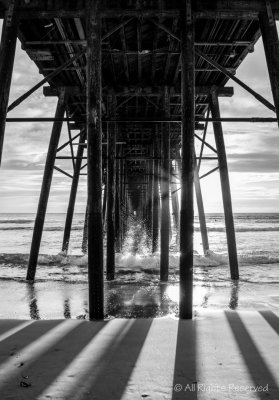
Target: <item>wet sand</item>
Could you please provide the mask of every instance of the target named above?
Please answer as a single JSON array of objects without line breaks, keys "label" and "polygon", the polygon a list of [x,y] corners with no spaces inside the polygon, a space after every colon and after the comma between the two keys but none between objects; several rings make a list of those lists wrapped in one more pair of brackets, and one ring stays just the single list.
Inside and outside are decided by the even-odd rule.
[{"label": "wet sand", "polygon": [[211,399],[219,400],[230,399],[266,399],[275,400],[279,398],[279,373],[278,350],[279,312],[266,311],[229,311],[225,312],[204,310],[193,321],[181,321],[169,318],[153,319],[117,319],[101,322],[93,322],[77,320],[52,320],[42,321],[0,320],[0,387],[1,399],[76,400],[139,400],[144,398],[155,400],[196,399],[200,400]]},{"label": "wet sand", "polygon": [[[0,306],[0,319],[10,318],[15,319],[88,319],[88,291],[87,284],[83,282],[40,281],[32,284],[24,281],[0,280],[1,301]],[[107,318],[154,318],[170,316],[177,318],[179,291],[178,282],[174,280],[167,284],[162,284],[156,279],[151,280],[150,276],[142,276],[142,280],[134,275],[129,277],[123,275],[113,282],[105,282],[105,313]],[[201,310],[245,310],[262,309],[279,310],[279,285],[260,285],[244,282],[201,282],[195,282],[194,289],[194,311],[197,316]]]}]

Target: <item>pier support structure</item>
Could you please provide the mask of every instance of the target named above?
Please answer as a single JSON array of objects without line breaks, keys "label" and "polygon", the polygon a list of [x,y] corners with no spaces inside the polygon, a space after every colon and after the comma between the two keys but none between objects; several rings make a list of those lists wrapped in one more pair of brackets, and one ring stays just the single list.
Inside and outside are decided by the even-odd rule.
[{"label": "pier support structure", "polygon": [[279,44],[278,33],[276,23],[270,3],[271,2],[267,2],[265,11],[259,14],[259,19],[266,59],[270,80],[274,103],[278,121],[279,125]]},{"label": "pier support structure", "polygon": [[[109,189],[107,192],[107,259],[106,272],[107,280],[113,280],[115,277],[115,200],[116,178],[116,128],[114,123],[108,124],[107,151],[107,180],[106,185]],[[108,104],[110,111],[115,118],[115,112],[113,109],[113,104],[115,104],[115,99],[113,99],[113,94],[111,93],[108,99]]]},{"label": "pier support structure", "polygon": [[103,230],[102,207],[102,140],[101,117],[101,16],[100,12],[101,0],[87,0],[86,4],[87,58],[87,124],[88,190],[88,263],[89,297],[89,319],[102,319],[104,316],[104,297],[103,274]]},{"label": "pier support structure", "polygon": [[72,225],[75,204],[78,186],[80,175],[80,171],[82,163],[82,159],[84,151],[85,133],[82,133],[80,137],[76,160],[72,182],[69,200],[64,231],[63,241],[62,246],[62,252],[65,252],[67,254],[69,246],[70,237]]},{"label": "pier support structure", "polygon": [[181,12],[181,47],[182,69],[182,93],[181,97],[182,107],[182,136],[181,140],[182,146],[182,152],[181,159],[182,163],[181,178],[181,200],[180,223],[180,287],[179,310],[179,315],[181,319],[192,319],[193,291],[193,226],[194,220],[193,197],[194,171],[194,142],[195,120],[195,74],[194,70],[195,66],[194,47],[194,24],[191,5],[191,0],[184,0],[185,7]]},{"label": "pier support structure", "polygon": [[53,125],[45,166],[41,190],[37,212],[34,227],[31,247],[26,280],[34,280],[36,272],[38,258],[44,224],[48,201],[51,185],[57,150],[59,142],[63,121],[63,119],[66,107],[65,91],[61,91],[58,100],[55,116],[56,120]]},{"label": "pier support structure", "polygon": [[201,187],[199,175],[198,166],[196,162],[195,161],[194,172],[194,179],[196,198],[199,217],[200,227],[203,249],[204,255],[206,255],[208,250],[209,250],[209,244],[207,231],[206,220],[205,214]]},{"label": "pier support structure", "polygon": [[[213,126],[216,145],[217,151],[222,193],[224,208],[224,213],[226,229],[228,252],[229,257],[231,278],[235,280],[239,279],[239,275],[237,253],[236,241],[232,206],[230,186],[227,162],[225,146],[222,126],[221,122],[213,122]],[[215,91],[210,96],[210,106],[213,118],[220,118],[220,112],[218,96]]]},{"label": "pier support structure", "polygon": [[152,253],[155,253],[158,249],[159,226],[159,209],[160,205],[159,190],[159,173],[160,175],[159,167],[159,163],[158,156],[159,158],[158,145],[158,126],[156,123],[155,130],[155,135],[153,141],[153,153],[154,157],[153,162],[153,173],[152,177],[153,181],[153,206],[152,237]]},{"label": "pier support structure", "polygon": [[16,10],[17,0],[12,0],[7,11],[6,11],[2,29],[1,43],[0,50],[0,166],[1,164],[2,156],[7,113],[10,90],[13,69],[15,54],[17,36],[18,20]]},{"label": "pier support structure", "polygon": [[[168,281],[169,267],[169,240],[170,218],[170,206],[169,202],[170,180],[170,127],[169,123],[164,123],[162,127],[162,131],[161,152],[162,156],[161,169],[161,232],[160,273],[160,280],[165,282]],[[164,107],[166,118],[170,118],[169,92],[169,88],[165,86],[164,97]]]}]

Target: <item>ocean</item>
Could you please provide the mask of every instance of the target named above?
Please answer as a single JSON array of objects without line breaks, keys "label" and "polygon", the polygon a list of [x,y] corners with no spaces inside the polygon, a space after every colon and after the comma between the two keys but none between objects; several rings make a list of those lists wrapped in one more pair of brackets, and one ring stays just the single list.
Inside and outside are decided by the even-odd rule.
[{"label": "ocean", "polygon": [[[34,214],[0,214],[0,263],[1,267],[0,286],[1,299],[0,306],[0,318],[87,318],[88,313],[87,300],[87,256],[81,252],[84,218],[84,214],[75,214],[68,255],[62,254],[61,249],[66,214],[47,214],[37,270],[36,281],[32,284],[26,282],[25,278],[34,222]],[[194,232],[194,308],[197,315],[200,308],[229,309],[279,309],[279,214],[235,214],[235,223],[240,272],[240,282],[231,281],[229,270],[224,220],[221,214],[206,215],[210,248],[207,255],[203,256],[198,217],[195,217]],[[147,235],[143,223],[135,218],[131,218],[129,222],[130,227],[121,253],[116,255],[117,276],[114,282],[105,282],[105,308],[107,317],[159,317],[170,316],[177,317],[178,307],[178,273],[179,257],[177,232],[172,228],[170,259],[170,280],[168,284],[159,283],[159,253],[152,255],[150,251],[150,240]]]}]

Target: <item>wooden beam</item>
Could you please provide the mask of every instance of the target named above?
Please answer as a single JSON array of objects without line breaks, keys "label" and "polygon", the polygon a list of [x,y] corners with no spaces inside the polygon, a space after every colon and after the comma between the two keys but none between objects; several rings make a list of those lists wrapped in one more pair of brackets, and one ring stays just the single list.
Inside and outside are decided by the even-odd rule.
[{"label": "wooden beam", "polygon": [[278,33],[272,9],[270,6],[270,2],[266,2],[267,6],[264,12],[260,13],[259,19],[262,36],[266,58],[267,65],[270,79],[271,86],[277,117],[279,120],[279,44]]},{"label": "wooden beam", "polygon": [[158,123],[155,127],[155,133],[153,141],[153,158],[154,156],[153,165],[153,211],[152,234],[152,253],[157,252],[158,248],[159,226],[159,209],[160,205],[159,190],[159,160],[156,158],[159,158],[158,139]]},{"label": "wooden beam", "polygon": [[61,93],[58,100],[55,117],[61,120],[59,121],[54,122],[49,144],[49,146],[45,166],[38,207],[34,227],[28,267],[27,275],[26,279],[33,281],[35,277],[39,252],[40,247],[46,212],[52,179],[56,155],[61,132],[63,122],[61,121],[65,112],[65,95]]},{"label": "wooden beam", "polygon": [[200,180],[198,173],[198,166],[196,162],[195,164],[194,175],[194,179],[196,198],[199,216],[200,228],[201,235],[203,247],[204,255],[207,255],[209,248],[208,233],[207,235],[206,219],[204,209],[203,199],[201,187]]},{"label": "wooden beam", "polygon": [[10,90],[13,69],[15,54],[17,36],[18,22],[17,16],[14,10],[18,2],[13,0],[14,1],[10,1],[10,5],[5,15],[2,31],[1,43],[0,50],[0,166],[1,164],[3,147],[6,123],[6,117],[8,109],[8,105]]},{"label": "wooden beam", "polygon": [[267,100],[262,96],[256,92],[243,82],[232,74],[225,68],[215,61],[209,57],[204,53],[198,49],[195,49],[195,53],[217,69],[229,78],[236,82],[236,83],[244,89],[249,93],[254,96],[257,100],[263,104],[269,109],[273,111],[275,111],[275,107]]},{"label": "wooden beam", "polygon": [[[252,20],[257,18],[259,13],[264,11],[265,3],[260,0],[252,0],[248,1],[242,0],[235,0],[231,3],[226,0],[196,0],[193,5],[194,18],[211,19],[239,19]],[[60,0],[53,2],[42,4],[40,0],[33,0],[19,7],[20,19],[51,19],[55,18],[76,19],[86,17],[85,0],[79,0],[69,6],[69,2]],[[158,6],[151,9],[145,8],[137,9],[137,7],[132,8],[110,7],[104,7],[101,12],[102,18],[107,18],[111,19],[127,17],[142,18],[178,18],[180,15],[180,10],[176,8],[168,8],[166,5],[163,7]],[[279,0],[272,0],[271,2],[276,18],[278,17],[279,7]],[[3,7],[0,15],[3,18]],[[6,7],[6,1],[2,6]]]},{"label": "wooden beam", "polygon": [[193,228],[194,220],[193,197],[194,171],[195,160],[194,153],[195,112],[195,77],[194,68],[195,64],[194,47],[194,24],[191,6],[191,0],[184,0],[185,7],[181,12],[181,21],[182,25],[181,36],[182,76],[182,136],[181,140],[182,148],[182,154],[181,159],[182,163],[181,180],[181,200],[180,223],[180,287],[179,310],[179,315],[181,319],[192,319],[193,291]]},{"label": "wooden beam", "polygon": [[[238,263],[235,233],[230,187],[228,170],[225,146],[222,127],[221,122],[214,122],[213,124],[215,140],[218,153],[218,159],[220,175],[222,193],[224,206],[224,212],[228,247],[228,251],[230,266],[231,278],[236,280],[239,279]],[[213,117],[220,118],[220,112],[219,105],[218,96],[213,92],[210,99],[210,104],[211,112]]]},{"label": "wooden beam", "polygon": [[[115,280],[115,202],[116,180],[116,128],[115,124],[109,124],[107,128],[107,138],[108,142],[107,147],[107,180],[106,184],[107,192],[107,259],[106,272],[107,280]],[[108,110],[111,115],[115,115],[115,100],[112,93],[108,98]]]},{"label": "wooden beam", "polygon": [[[103,97],[107,95],[111,89],[114,91],[116,97],[144,96],[147,97],[149,96],[154,97],[158,96],[163,97],[164,86],[152,86],[130,85],[131,86],[116,87],[110,86],[103,88]],[[232,97],[234,94],[234,88],[232,87],[201,86],[196,86],[195,91],[196,96],[209,96],[213,89],[218,95],[218,97]],[[47,97],[58,96],[59,91],[66,89],[70,95],[81,96],[85,96],[85,91],[77,86],[69,86],[52,88],[52,87],[47,86],[43,88],[43,94]],[[175,86],[169,86],[170,90],[170,97],[181,97],[181,88],[180,84]]]},{"label": "wooden beam", "polygon": [[[170,127],[168,123],[161,125],[162,132],[161,147],[161,159],[162,157],[161,166],[161,229],[160,264],[160,280],[164,282],[168,282],[169,268],[169,239],[170,217],[169,193],[170,189]],[[165,90],[164,101],[164,109],[166,118],[169,118],[170,114],[169,97],[169,90],[166,86]]]},{"label": "wooden beam", "polygon": [[49,74],[37,84],[17,99],[8,107],[8,111],[10,111],[20,104],[26,99],[33,93],[47,82],[49,81],[61,72],[65,68],[72,64],[73,63],[81,57],[85,52],[85,50],[83,50],[68,60],[54,71]]},{"label": "wooden beam", "polygon": [[[79,180],[83,154],[84,150],[84,146],[79,146],[77,150],[77,160],[75,166],[72,183],[70,193],[69,201],[66,218],[63,239],[62,248],[62,252],[65,252],[66,255],[69,249],[69,245],[72,223],[77,192]],[[83,133],[80,137],[79,144],[83,144],[85,140],[85,136]]]},{"label": "wooden beam", "polygon": [[101,0],[86,0],[86,18],[87,40],[88,44],[87,49],[87,130],[88,184],[88,269],[89,291],[89,319],[103,319],[104,315],[104,297],[103,274],[103,232],[102,209],[102,141],[101,118],[101,21],[100,12]]}]

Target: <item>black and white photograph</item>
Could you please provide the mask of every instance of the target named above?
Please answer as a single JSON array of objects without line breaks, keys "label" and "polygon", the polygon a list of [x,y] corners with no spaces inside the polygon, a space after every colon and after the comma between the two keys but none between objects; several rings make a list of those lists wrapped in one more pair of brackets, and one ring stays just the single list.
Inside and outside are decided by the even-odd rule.
[{"label": "black and white photograph", "polygon": [[277,0],[0,0],[0,400],[279,400],[279,4]]}]

